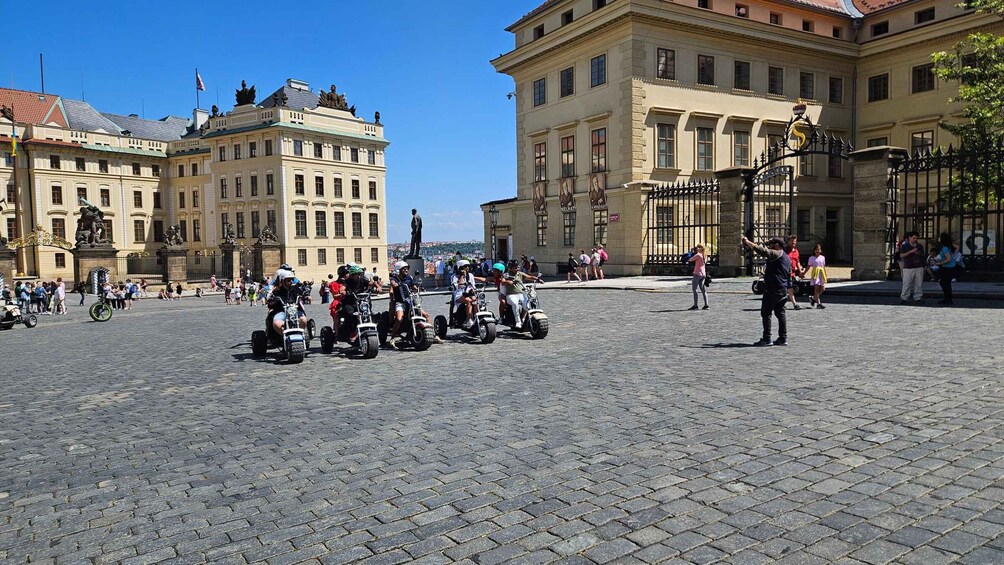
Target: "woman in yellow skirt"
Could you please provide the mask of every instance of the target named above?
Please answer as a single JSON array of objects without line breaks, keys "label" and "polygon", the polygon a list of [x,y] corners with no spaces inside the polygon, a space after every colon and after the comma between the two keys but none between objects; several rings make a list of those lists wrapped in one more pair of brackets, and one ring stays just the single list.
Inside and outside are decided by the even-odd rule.
[{"label": "woman in yellow skirt", "polygon": [[821,302],[821,296],[824,291],[827,280],[826,267],[826,261],[820,244],[816,244],[813,249],[813,254],[808,260],[807,268],[803,272],[803,276],[808,275],[811,284],[813,288],[813,295],[810,299],[811,304],[821,309],[826,308]]}]

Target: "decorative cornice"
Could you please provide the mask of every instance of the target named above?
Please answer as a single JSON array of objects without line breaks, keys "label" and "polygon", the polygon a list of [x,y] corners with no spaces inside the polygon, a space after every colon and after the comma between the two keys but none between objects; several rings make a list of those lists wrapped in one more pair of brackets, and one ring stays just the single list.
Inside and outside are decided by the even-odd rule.
[{"label": "decorative cornice", "polygon": [[649,112],[655,114],[679,116],[683,115],[686,111],[685,109],[662,107],[658,106],[653,106],[649,108]]},{"label": "decorative cornice", "polygon": [[884,122],[882,123],[874,124],[858,128],[858,133],[868,133],[872,132],[892,129],[895,126],[895,122]]},{"label": "decorative cornice", "polygon": [[597,121],[608,118],[612,115],[612,111],[607,111],[602,113],[596,114],[582,119],[583,122],[591,123]]},{"label": "decorative cornice", "polygon": [[937,121],[941,120],[944,116],[941,114],[936,114],[934,115],[930,115],[911,118],[905,119],[900,121],[900,125],[912,125]]}]

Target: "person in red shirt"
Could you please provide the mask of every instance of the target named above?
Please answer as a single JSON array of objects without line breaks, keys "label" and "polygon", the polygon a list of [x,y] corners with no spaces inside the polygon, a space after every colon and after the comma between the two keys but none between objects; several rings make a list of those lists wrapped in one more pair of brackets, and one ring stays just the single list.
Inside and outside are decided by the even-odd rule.
[{"label": "person in red shirt", "polygon": [[345,295],[344,276],[345,267],[339,267],[338,272],[338,278],[331,281],[328,285],[331,296],[331,302],[329,306],[329,312],[332,318],[333,332],[334,336],[338,336],[340,327],[338,309],[340,305],[341,299]]},{"label": "person in red shirt", "polygon": [[787,291],[788,295],[788,300],[792,303],[795,310],[800,310],[800,305],[797,304],[795,294],[796,278],[800,276],[802,269],[800,262],[800,256],[797,247],[797,236],[794,234],[790,234],[787,239],[786,252],[790,259],[791,263],[791,272],[789,278]]}]

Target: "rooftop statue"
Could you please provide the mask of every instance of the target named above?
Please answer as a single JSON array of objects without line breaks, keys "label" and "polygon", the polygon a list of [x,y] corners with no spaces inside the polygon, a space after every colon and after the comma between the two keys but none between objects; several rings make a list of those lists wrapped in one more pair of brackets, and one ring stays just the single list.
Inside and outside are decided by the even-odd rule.
[{"label": "rooftop statue", "polygon": [[249,89],[246,85],[246,81],[242,81],[242,88],[235,93],[236,101],[236,105],[254,104],[256,96],[255,90],[255,86],[253,86]]}]

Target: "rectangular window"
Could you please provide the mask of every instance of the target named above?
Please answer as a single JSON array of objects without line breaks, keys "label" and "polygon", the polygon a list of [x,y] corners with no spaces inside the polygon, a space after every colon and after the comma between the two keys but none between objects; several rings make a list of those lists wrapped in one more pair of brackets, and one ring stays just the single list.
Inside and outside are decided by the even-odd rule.
[{"label": "rectangular window", "polygon": [[270,196],[274,194],[274,179],[272,173],[268,173],[266,176],[266,195]]},{"label": "rectangular window", "polygon": [[547,214],[536,216],[537,222],[537,228],[536,232],[537,236],[537,247],[543,247],[547,245]]},{"label": "rectangular window", "polygon": [[567,247],[575,246],[575,240],[576,212],[572,211],[573,212],[563,212],[563,245]]},{"label": "rectangular window", "polygon": [[313,145],[314,157],[319,159],[323,158],[323,144],[315,142]]},{"label": "rectangular window", "polygon": [[193,241],[201,241],[201,227],[199,219],[193,219],[192,221]]},{"label": "rectangular window", "polygon": [[229,220],[229,213],[221,213],[220,215],[221,229],[220,233],[226,233],[228,228]]},{"label": "rectangular window", "polygon": [[341,146],[336,145],[332,147],[333,153],[333,160],[336,161],[340,161],[342,160],[341,151]]},{"label": "rectangular window", "polygon": [[559,75],[560,81],[559,80],[560,90],[560,97],[566,97],[574,94],[574,67],[570,67],[560,71]]},{"label": "rectangular window", "polygon": [[376,163],[376,151],[371,149],[367,151],[367,163],[370,165],[375,165]]},{"label": "rectangular window", "polygon": [[241,158],[241,145],[236,143],[233,147],[233,152],[234,160],[240,160]]},{"label": "rectangular window", "polygon": [[261,230],[260,213],[259,211],[250,211],[251,233],[251,237],[256,239],[259,235]]},{"label": "rectangular window", "polygon": [[302,210],[297,210],[294,212],[295,220],[295,237],[307,237],[307,226],[306,211]]},{"label": "rectangular window", "polygon": [[297,254],[298,266],[307,266],[307,249],[298,249]]},{"label": "rectangular window", "polygon": [[842,38],[843,34],[842,31],[843,27],[834,26],[832,29],[832,37],[838,39]]},{"label": "rectangular window", "polygon": [[379,238],[379,217],[377,213],[369,213],[369,237],[374,238]]},{"label": "rectangular window", "polygon": [[220,178],[220,199],[224,199],[228,198],[228,187],[226,178]]},{"label": "rectangular window", "polygon": [[769,23],[773,25],[782,25],[782,16],[780,13],[770,12],[769,17]]},{"label": "rectangular window", "polygon": [[350,161],[354,163],[358,163],[359,161],[359,149],[357,148],[350,148]]},{"label": "rectangular window", "polygon": [[568,25],[572,23],[574,18],[572,9],[561,14],[561,25],[563,26]]},{"label": "rectangular window", "polygon": [[362,248],[354,248],[354,260],[357,264],[362,262],[363,261],[363,257]]},{"label": "rectangular window", "polygon": [[266,210],[266,224],[270,229],[273,233],[277,233],[277,227],[276,210]]},{"label": "rectangular window", "polygon": [[317,265],[327,265],[326,254],[326,249],[317,249]]},{"label": "rectangular window", "polygon": [[799,166],[799,176],[815,176],[814,167],[814,155],[801,155],[798,162]]},{"label": "rectangular window", "polygon": [[187,220],[180,220],[179,222],[180,234],[183,241],[188,241],[187,228]]},{"label": "rectangular window", "polygon": [[371,262],[376,263],[378,263],[380,259],[379,256],[379,249],[377,248],[372,248],[371,251]]},{"label": "rectangular window", "polygon": [[872,37],[883,35],[889,33],[889,25],[888,21],[884,21],[871,25],[871,33]]},{"label": "rectangular window", "polygon": [[197,163],[192,163],[191,166],[191,172],[192,176],[198,176],[198,174],[199,168]]},{"label": "rectangular window", "polygon": [[115,242],[113,228],[113,222],[110,218],[103,221],[105,234],[106,239],[113,244]]},{"label": "rectangular window", "polygon": [[51,233],[56,237],[60,238],[65,239],[66,235],[65,223],[65,219],[61,218],[53,218],[51,222]]},{"label": "rectangular window", "polygon": [[243,186],[242,177],[238,176],[239,177],[235,177],[235,198],[243,198]]},{"label": "rectangular window", "polygon": [[258,179],[257,175],[251,175],[250,178],[250,197],[254,197],[258,196]]},{"label": "rectangular window", "polygon": [[368,185],[369,191],[369,200],[377,200],[378,197],[377,192],[377,185],[376,181],[369,181]]},{"label": "rectangular window", "polygon": [[735,16],[743,18],[749,18],[749,6],[741,4],[735,4]]},{"label": "rectangular window", "polygon": [[734,151],[734,166],[750,166],[751,133],[746,131],[734,131],[733,135]]},{"label": "rectangular window", "polygon": [[50,155],[49,160],[50,158],[50,169],[61,169],[61,164],[60,157],[57,155]]},{"label": "rectangular window", "polygon": [[843,178],[843,161],[842,157],[830,155],[828,158],[828,169],[827,173],[829,178]]},{"label": "rectangular window", "polygon": [[698,83],[704,85],[715,85],[715,77],[714,56],[698,55]]},{"label": "rectangular window", "polygon": [[153,220],[152,225],[153,234],[153,238],[154,242],[165,242],[165,235],[164,224],[162,220]]},{"label": "rectangular window", "polygon": [[659,48],[657,50],[657,78],[671,80],[675,80],[675,50]]},{"label": "rectangular window", "polygon": [[799,94],[802,99],[809,100],[815,99],[814,90],[814,82],[815,78],[813,73],[804,72],[800,72],[800,83]]},{"label": "rectangular window", "polygon": [[340,177],[336,177],[332,180],[334,180],[334,198],[343,198],[343,191],[342,180]]},{"label": "rectangular window", "polygon": [[151,166],[151,175],[154,177],[160,177],[160,166],[155,164],[154,164],[152,165]]},{"label": "rectangular window", "polygon": [[111,207],[110,196],[110,190],[106,188],[102,188],[100,191],[100,196],[101,206],[106,207]]},{"label": "rectangular window", "polygon": [[911,134],[911,153],[925,153],[933,149],[933,130],[927,130],[929,131],[915,132]]},{"label": "rectangular window", "polygon": [[55,261],[55,268],[60,269],[66,268],[66,253],[55,253],[54,257]]},{"label": "rectangular window", "polygon": [[10,152],[4,152],[3,155],[3,162],[5,167],[13,167],[13,161],[14,161],[13,157]]},{"label": "rectangular window", "polygon": [[561,177],[575,177],[574,141],[574,136],[569,136],[561,138]]},{"label": "rectangular window", "polygon": [[12,217],[7,217],[7,235],[8,239],[14,239],[18,237],[16,227],[16,220]]},{"label": "rectangular window", "polygon": [[135,176],[140,176],[141,174],[141,167],[140,163],[133,163],[132,166],[132,174]]},{"label": "rectangular window", "polygon": [[99,172],[102,173],[107,173],[109,172],[108,161],[106,160],[99,160]]},{"label": "rectangular window", "polygon": [[315,196],[319,197],[323,197],[325,193],[324,180],[324,176],[315,176]]},{"label": "rectangular window", "polygon": [[153,193],[153,209],[162,209],[161,196],[159,190],[155,190]]},{"label": "rectangular window", "polygon": [[345,253],[343,248],[336,248],[336,261],[339,265],[343,265],[345,262]]},{"label": "rectangular window", "polygon": [[870,148],[875,147],[888,146],[888,137],[880,137],[876,138],[868,139],[866,143],[866,147]]},{"label": "rectangular window", "polygon": [[255,142],[249,142],[249,153],[248,151],[249,158],[253,158],[257,157],[257,143]]},{"label": "rectangular window", "polygon": [[868,101],[871,102],[879,101],[888,99],[889,95],[889,80],[888,82],[889,76],[888,73],[868,78]]},{"label": "rectangular window", "polygon": [[273,153],[272,140],[268,139],[264,141],[264,155],[267,156],[271,156]]},{"label": "rectangular window", "polygon": [[146,241],[146,237],[145,224],[144,220],[134,220],[134,243],[142,243]]},{"label": "rectangular window", "polygon": [[143,198],[142,191],[134,191],[134,208],[143,208]]},{"label": "rectangular window", "polygon": [[814,30],[814,22],[810,20],[803,20],[802,23],[802,30],[806,32],[813,32]]},{"label": "rectangular window", "polygon": [[361,199],[360,187],[360,183],[359,179],[351,179],[351,195],[353,199]]},{"label": "rectangular window", "polygon": [[843,82],[842,78],[836,77],[829,77],[829,103],[842,104],[843,92]]},{"label": "rectangular window", "polygon": [[783,95],[784,87],[784,69],[780,67],[769,67],[768,72],[768,94]]},{"label": "rectangular window", "polygon": [[51,201],[53,205],[63,205],[63,194],[61,186],[55,185],[51,187]]},{"label": "rectangular window", "polygon": [[710,9],[711,7],[711,0],[698,0],[697,3],[698,7],[704,9]]},{"label": "rectangular window", "polygon": [[246,238],[245,212],[236,212],[236,236],[239,238]]},{"label": "rectangular window", "polygon": [[606,172],[606,128],[599,128],[591,132],[591,170],[593,173]]},{"label": "rectangular window", "polygon": [[323,238],[327,238],[326,211],[315,211],[315,233],[316,237]]},{"label": "rectangular window", "polygon": [[186,205],[185,191],[180,191],[178,194],[178,205],[179,209],[185,209]]},{"label": "rectangular window", "polygon": [[303,140],[293,140],[293,152],[294,156],[303,156]]},{"label": "rectangular window", "polygon": [[534,182],[537,182],[546,180],[546,142],[533,144],[534,158]]},{"label": "rectangular window", "polygon": [[702,171],[714,171],[714,141],[715,133],[714,129],[699,127],[697,130],[697,170]]},{"label": "rectangular window", "polygon": [[594,240],[593,245],[605,245],[607,242],[608,210],[595,210],[593,213],[594,235]]},{"label": "rectangular window", "polygon": [[362,214],[358,212],[353,212],[351,216],[351,220],[352,234],[353,237],[362,237]]},{"label": "rectangular window", "polygon": [[86,162],[84,158],[76,158],[75,161],[75,167],[76,171],[80,171],[81,172],[86,170]]},{"label": "rectangular window", "polygon": [[[78,186],[76,191],[77,195],[77,203],[80,203],[81,199],[87,200],[87,188],[83,186]],[[8,202],[12,202],[14,200],[9,198]]]},{"label": "rectangular window", "polygon": [[185,176],[185,169],[184,164],[179,164],[178,167],[178,171],[177,175],[179,178]]},{"label": "rectangular window", "polygon": [[[345,221],[344,212],[336,211],[333,216],[334,237],[340,238],[344,238],[346,233],[345,228]],[[339,260],[341,262],[343,261]]]},{"label": "rectangular window", "polygon": [[674,232],[673,228],[674,222],[674,208],[671,206],[656,206],[656,243],[661,245],[666,244],[672,244],[674,239],[673,236]]},{"label": "rectangular window", "polygon": [[198,189],[194,189],[192,192],[192,207],[195,208],[199,208],[199,193]]},{"label": "rectangular window", "polygon": [[668,124],[657,124],[657,168],[670,169],[676,168],[675,155],[675,138],[676,126]]},{"label": "rectangular window", "polygon": [[546,103],[546,77],[533,81],[533,104],[535,107],[543,105]]},{"label": "rectangular window", "polygon": [[226,149],[223,145],[218,148],[218,162],[222,162],[226,161]]},{"label": "rectangular window", "polygon": [[916,93],[934,90],[935,86],[935,76],[933,72],[934,66],[932,62],[927,64],[913,67],[912,72],[912,93]]},{"label": "rectangular window", "polygon": [[294,174],[294,189],[296,195],[305,195],[305,187],[304,176],[301,174]]},{"label": "rectangular window", "polygon": [[917,25],[932,21],[935,19],[935,7],[930,8],[926,9],[915,12],[915,24]]},{"label": "rectangular window", "polygon": [[799,240],[808,241],[811,236],[810,232],[811,222],[811,209],[798,209],[796,213],[796,234]]},{"label": "rectangular window", "polygon": [[605,53],[591,59],[590,64],[590,84],[592,88],[606,83],[606,68]]},{"label": "rectangular window", "polygon": [[735,61],[734,66],[734,82],[733,89],[748,91],[751,89],[751,81],[750,77],[751,73],[751,63],[744,61]]},{"label": "rectangular window", "polygon": [[533,30],[533,39],[535,40],[539,39],[543,37],[545,32],[545,29],[543,24],[536,26]]}]

